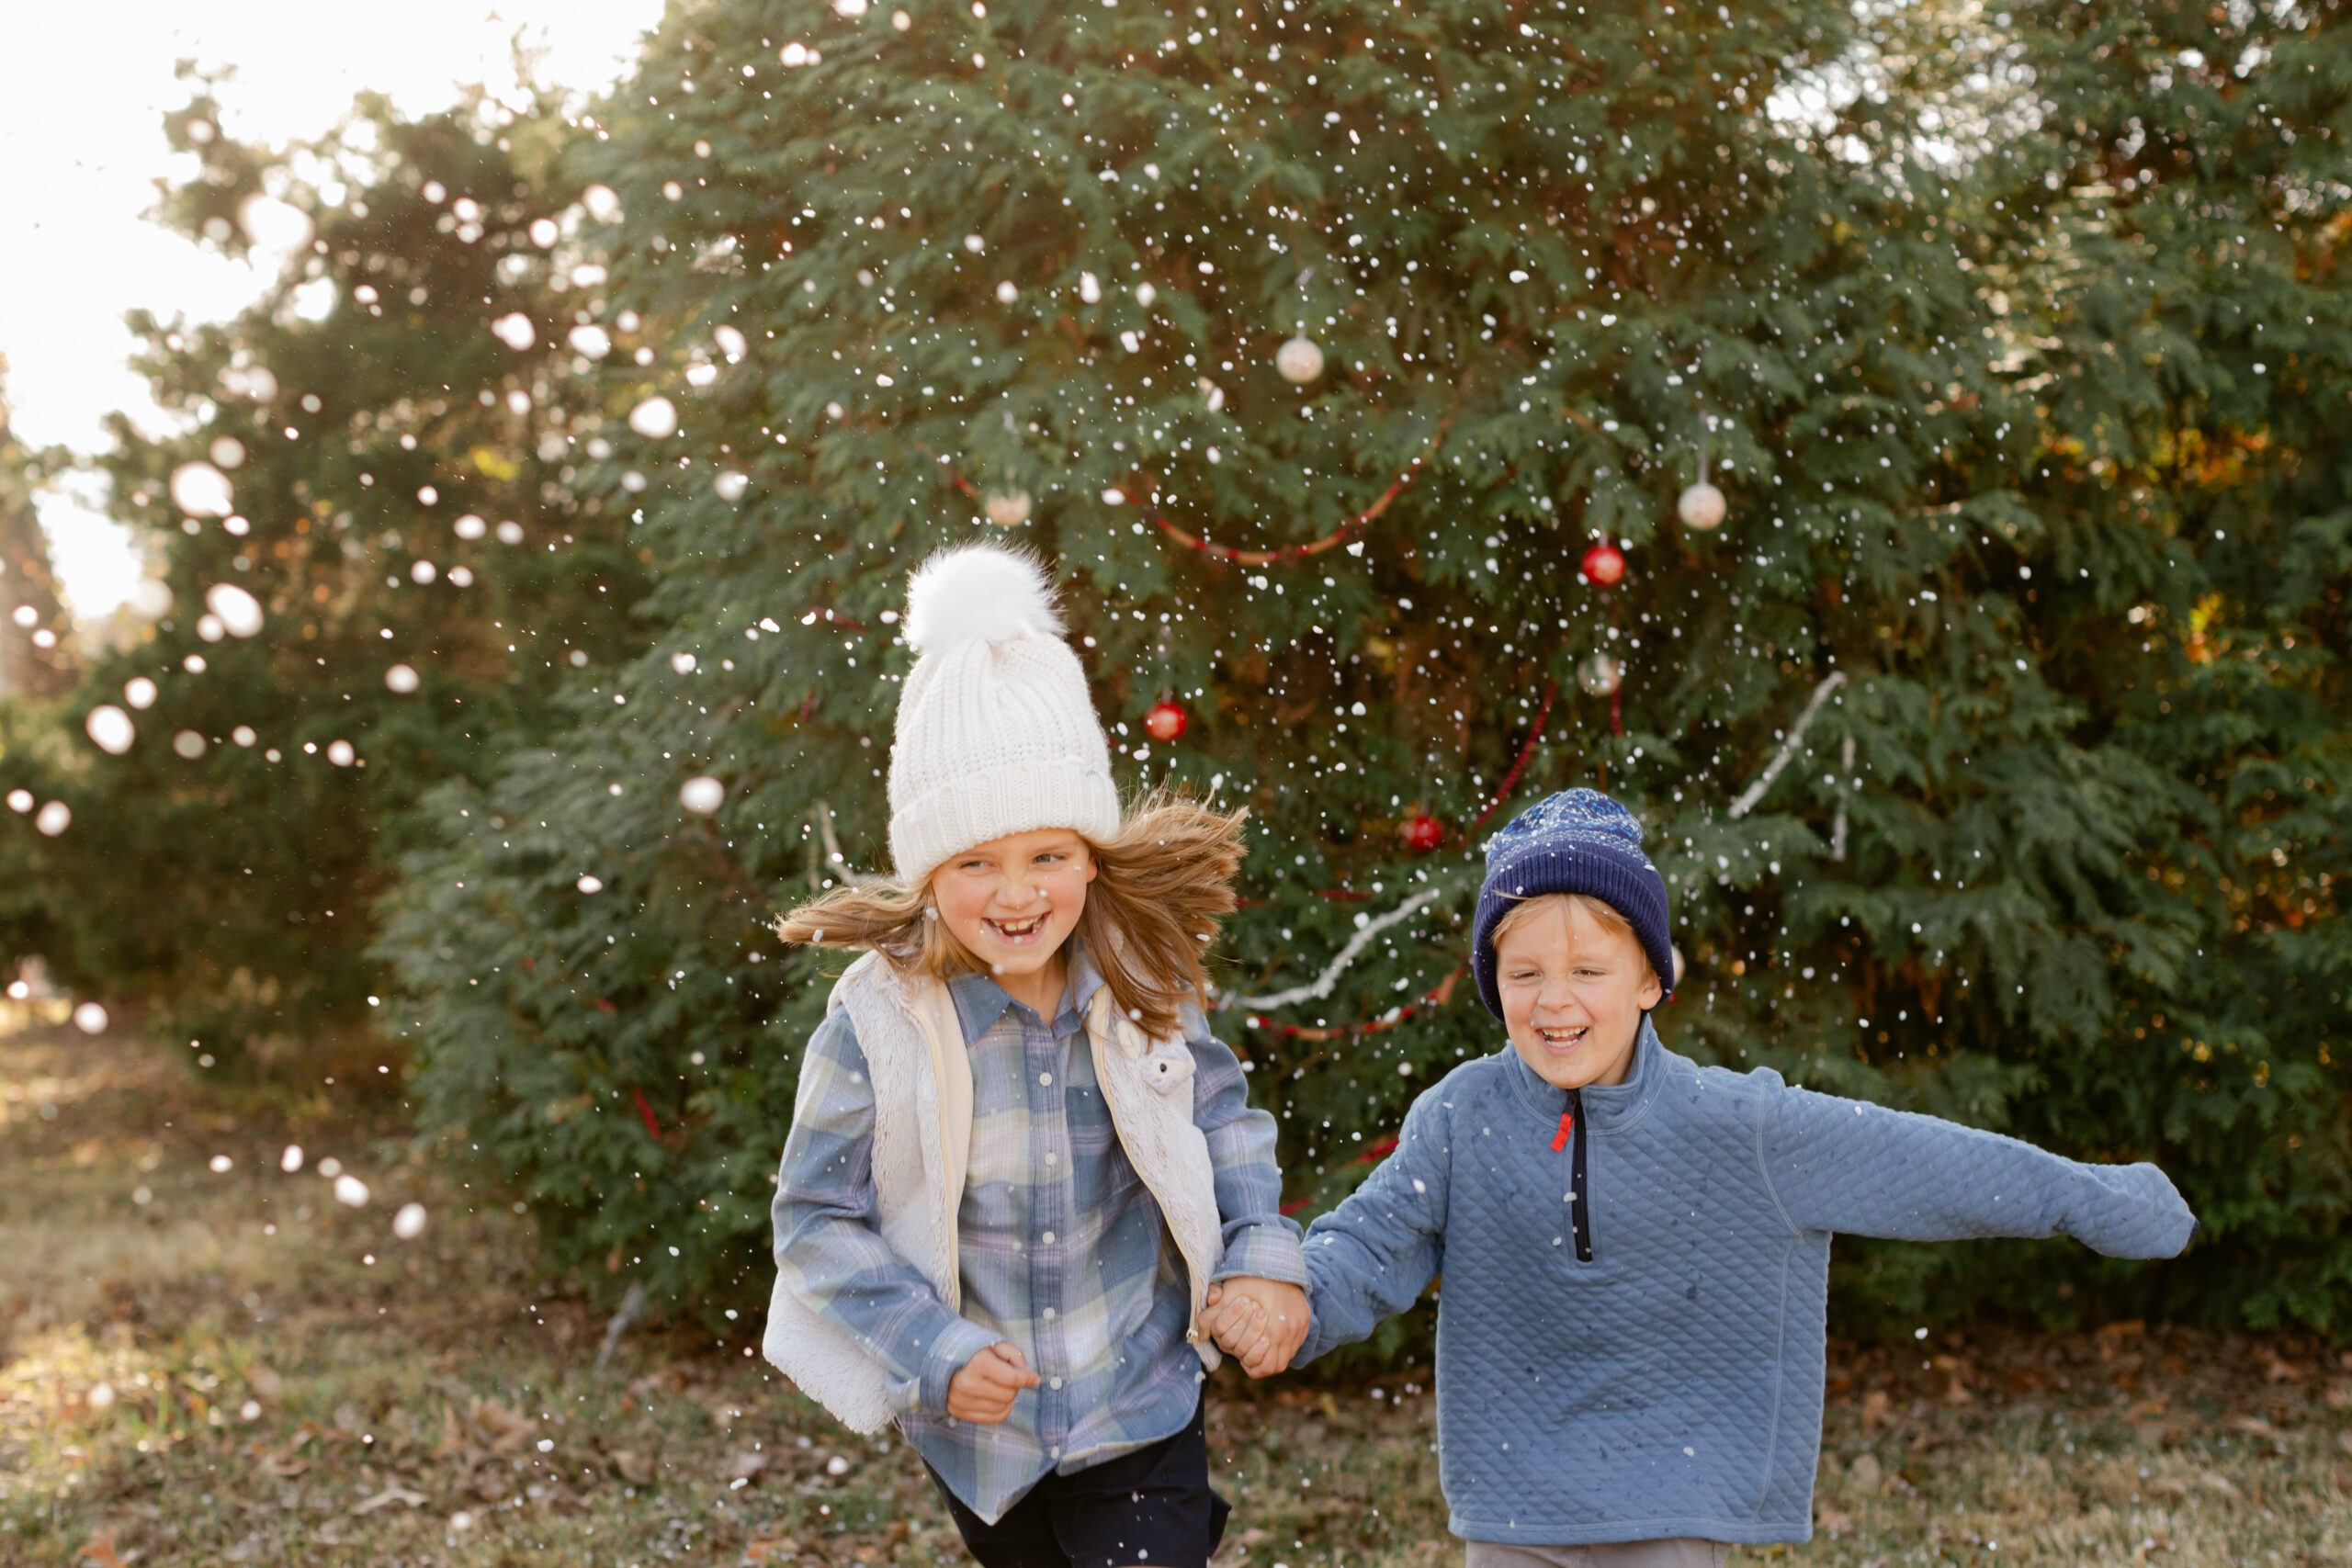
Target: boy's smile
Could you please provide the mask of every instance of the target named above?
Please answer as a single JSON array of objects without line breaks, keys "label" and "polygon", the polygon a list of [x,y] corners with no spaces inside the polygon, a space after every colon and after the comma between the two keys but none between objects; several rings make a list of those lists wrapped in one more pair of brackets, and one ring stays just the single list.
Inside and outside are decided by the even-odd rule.
[{"label": "boy's smile", "polygon": [[1623,1083],[1628,1075],[1643,1013],[1661,999],[1663,990],[1635,935],[1619,919],[1612,923],[1596,915],[1588,897],[1553,894],[1531,900],[1498,924],[1495,941],[1498,987],[1511,1043],[1532,1070],[1546,1082],[1562,1089]]},{"label": "boy's smile", "polygon": [[1578,1025],[1571,1028],[1546,1028],[1538,1026],[1535,1032],[1548,1052],[1565,1055],[1584,1042],[1589,1033],[1589,1025]]}]

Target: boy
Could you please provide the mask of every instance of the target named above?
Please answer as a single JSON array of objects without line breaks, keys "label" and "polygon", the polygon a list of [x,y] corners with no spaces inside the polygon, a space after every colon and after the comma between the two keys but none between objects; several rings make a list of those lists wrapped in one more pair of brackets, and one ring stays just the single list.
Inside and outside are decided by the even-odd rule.
[{"label": "boy", "polygon": [[[1827,1266],[1833,1232],[1917,1240],[2069,1235],[2112,1257],[2173,1257],[2188,1243],[2197,1222],[2156,1168],[2082,1166],[2000,1135],[1787,1087],[1774,1072],[1704,1068],[1665,1049],[1647,1019],[1673,980],[1667,894],[1629,812],[1602,795],[1578,788],[1526,811],[1494,840],[1474,926],[1474,968],[1482,1000],[1506,1025],[1511,1049],[1461,1066],[1417,1100],[1394,1153],[1354,1195],[1309,1228],[1311,1322],[1295,1362],[1367,1336],[1380,1319],[1410,1304],[1442,1266],[1437,1360],[1442,1483],[1470,1568],[1689,1568],[1723,1562],[1729,1544],[1806,1540],[1822,1412]],[[1206,1321],[1237,1355],[1295,1338],[1238,1297]]]}]

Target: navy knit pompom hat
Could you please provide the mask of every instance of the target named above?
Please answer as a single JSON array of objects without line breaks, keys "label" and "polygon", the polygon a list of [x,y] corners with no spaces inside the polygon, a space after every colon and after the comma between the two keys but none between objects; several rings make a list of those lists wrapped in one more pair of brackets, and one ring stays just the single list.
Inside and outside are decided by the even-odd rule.
[{"label": "navy knit pompom hat", "polygon": [[1499,1019],[1502,1011],[1496,976],[1493,930],[1512,908],[1528,898],[1552,894],[1582,894],[1599,898],[1620,912],[1632,926],[1665,993],[1671,994],[1675,979],[1667,890],[1663,879],[1642,849],[1643,828],[1626,808],[1600,792],[1577,787],[1553,795],[1517,816],[1486,847],[1487,867],[1474,920],[1473,969],[1482,1002]]}]

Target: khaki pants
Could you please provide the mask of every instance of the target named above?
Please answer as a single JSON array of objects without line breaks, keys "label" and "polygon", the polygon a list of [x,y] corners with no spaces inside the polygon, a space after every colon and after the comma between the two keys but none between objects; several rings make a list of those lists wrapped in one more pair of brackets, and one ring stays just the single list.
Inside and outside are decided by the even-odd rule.
[{"label": "khaki pants", "polygon": [[1565,1546],[1521,1545],[1466,1541],[1465,1568],[1724,1568],[1729,1551],[1728,1544],[1686,1537],[1642,1541]]}]

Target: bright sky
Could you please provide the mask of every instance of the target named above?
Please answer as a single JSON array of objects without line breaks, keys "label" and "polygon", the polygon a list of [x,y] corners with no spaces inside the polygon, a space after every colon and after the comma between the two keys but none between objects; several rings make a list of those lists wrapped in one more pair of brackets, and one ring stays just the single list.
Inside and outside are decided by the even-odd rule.
[{"label": "bright sky", "polygon": [[[392,12],[300,0],[111,0],[92,9],[27,2],[7,6],[6,46],[0,49],[0,352],[9,363],[4,392],[18,436],[35,446],[60,442],[84,454],[97,448],[105,413],[122,409],[144,428],[161,428],[163,419],[125,362],[134,346],[122,317],[141,305],[163,318],[224,319],[250,302],[266,281],[249,267],[208,254],[142,219],[155,200],[154,180],[175,172],[160,116],[186,100],[174,67],[182,58],[236,70],[222,94],[226,130],[238,140],[277,142],[311,137],[335,123],[360,89],[380,89],[411,114],[447,105],[461,82],[511,87],[515,36],[538,53],[540,79],[585,89],[612,82],[662,9],[662,0],[406,0]],[[142,570],[128,532],[95,513],[70,484],[39,498],[54,562],[77,615],[101,617],[130,597]]]}]

